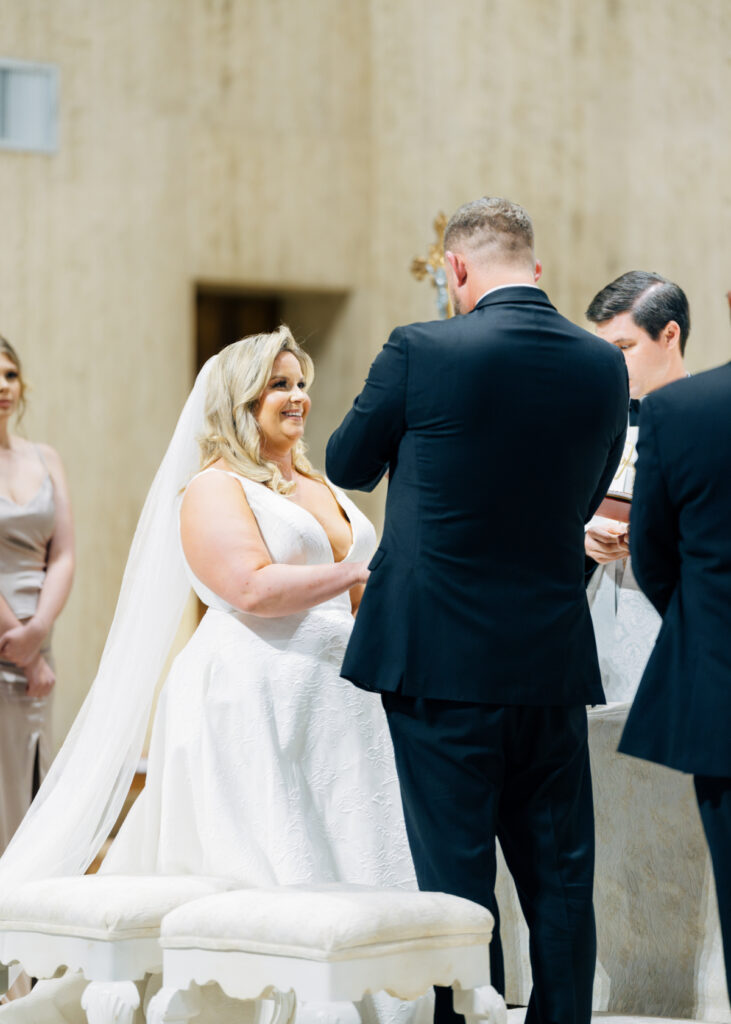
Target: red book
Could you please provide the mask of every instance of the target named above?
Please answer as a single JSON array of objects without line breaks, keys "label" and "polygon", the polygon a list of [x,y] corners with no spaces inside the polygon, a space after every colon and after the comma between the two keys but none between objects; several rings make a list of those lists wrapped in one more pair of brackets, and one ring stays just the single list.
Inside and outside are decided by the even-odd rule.
[{"label": "red book", "polygon": [[632,495],[625,492],[609,492],[600,505],[596,514],[603,517],[629,524],[630,518]]}]

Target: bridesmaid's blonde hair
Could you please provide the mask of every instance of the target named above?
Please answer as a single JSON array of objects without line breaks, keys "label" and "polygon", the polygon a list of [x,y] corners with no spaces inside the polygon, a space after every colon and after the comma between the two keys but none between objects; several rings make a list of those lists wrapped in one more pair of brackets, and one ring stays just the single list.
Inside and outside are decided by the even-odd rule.
[{"label": "bridesmaid's blonde hair", "polygon": [[0,335],[0,353],[5,354],[15,366],[18,373],[18,377],[20,385],[20,393],[17,416],[19,421],[22,417],[25,410],[25,398],[27,387],[23,374],[21,362],[19,357],[16,351],[9,341]]},{"label": "bridesmaid's blonde hair", "polygon": [[[272,375],[275,360],[283,352],[291,352],[299,362],[307,390],[311,386],[314,376],[314,367],[311,359],[297,343],[287,326],[281,325],[275,332],[246,337],[222,349],[217,355],[208,380],[205,413],[206,430],[199,440],[201,451],[202,469],[222,457],[232,470],[281,494],[289,494],[296,485],[285,480],[276,464],[264,458],[261,452],[262,434],[255,415],[257,405]],[[293,466],[300,474],[322,480],[322,476],[315,471],[306,457],[306,446],[300,438],[292,449]]]}]

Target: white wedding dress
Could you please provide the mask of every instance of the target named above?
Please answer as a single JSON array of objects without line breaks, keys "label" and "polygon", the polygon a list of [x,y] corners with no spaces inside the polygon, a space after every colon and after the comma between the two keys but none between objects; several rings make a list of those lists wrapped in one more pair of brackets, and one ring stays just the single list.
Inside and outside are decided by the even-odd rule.
[{"label": "white wedding dress", "polygon": [[[338,675],[353,622],[348,592],[301,613],[280,618],[262,618],[237,611],[199,582],[188,568],[190,583],[208,608],[193,637],[175,660],[160,696],[152,731],[146,784],[104,860],[101,871],[124,874],[196,874],[232,878],[243,886],[339,882],[416,888],[387,723],[378,695],[359,690]],[[231,473],[241,483],[273,561],[310,566],[334,561],[326,531],[309,511],[264,486]],[[41,983],[27,999],[0,1008],[0,1018],[11,1024],[86,1024],[78,1002],[84,983],[74,975],[58,981]],[[431,1024],[432,996],[407,1004],[382,994],[364,1000],[365,1024]],[[352,527],[353,539],[347,560],[369,560],[376,543],[374,527],[343,492],[332,488]],[[205,990],[200,1024],[253,1020],[249,1004],[234,1003],[215,986]],[[306,1006],[297,1016],[308,1021]]]},{"label": "white wedding dress", "polygon": [[[210,591],[188,569],[191,583],[208,609],[194,636],[174,662],[157,707],[149,755],[147,783],[105,859],[103,870],[118,873],[191,873],[229,877],[251,886],[339,881],[374,885],[415,887],[387,724],[378,695],[360,691],[338,675],[353,623],[348,592],[301,613],[281,618],[263,618],[239,612]],[[263,485],[232,474],[241,483],[273,561],[305,566],[333,562],[333,552],[323,527],[309,511]],[[342,491],[335,494],[350,521],[354,538],[347,560],[367,561],[375,547],[375,529]]]}]

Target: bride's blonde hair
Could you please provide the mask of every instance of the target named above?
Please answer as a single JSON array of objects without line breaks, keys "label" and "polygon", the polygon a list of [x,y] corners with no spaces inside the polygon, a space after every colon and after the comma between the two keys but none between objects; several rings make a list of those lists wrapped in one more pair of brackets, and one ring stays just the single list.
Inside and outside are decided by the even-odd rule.
[{"label": "bride's blonde hair", "polygon": [[[272,375],[275,361],[282,352],[291,352],[299,362],[308,390],[314,378],[314,367],[311,358],[297,343],[287,325],[281,325],[275,332],[246,337],[222,349],[215,358],[208,381],[205,410],[205,433],[199,438],[202,469],[222,457],[235,472],[250,479],[264,484],[280,494],[289,494],[296,485],[285,480],[276,464],[264,458],[261,452],[262,434],[255,415],[256,407]],[[313,468],[306,456],[306,446],[300,438],[292,448],[292,461],[296,472],[316,479],[324,479]]]}]

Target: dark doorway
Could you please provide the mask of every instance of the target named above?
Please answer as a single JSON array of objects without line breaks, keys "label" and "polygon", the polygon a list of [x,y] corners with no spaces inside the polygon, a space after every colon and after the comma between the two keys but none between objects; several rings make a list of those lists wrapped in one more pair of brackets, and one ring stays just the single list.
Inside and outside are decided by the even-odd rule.
[{"label": "dark doorway", "polygon": [[322,468],[327,438],[342,417],[344,410],[338,392],[339,379],[348,360],[347,333],[341,334],[340,324],[347,300],[347,293],[340,290],[286,286],[259,287],[251,285],[235,285],[208,281],[198,283],[195,290],[196,320],[196,370],[226,345],[249,335],[273,332],[281,323],[287,323],[299,343],[303,344],[315,362],[316,370],[315,382],[312,390],[313,410],[308,419],[307,442],[313,464]]},{"label": "dark doorway", "polygon": [[227,345],[247,335],[273,332],[282,321],[282,302],[278,295],[263,296],[199,286],[196,291],[196,373],[207,360]]}]

